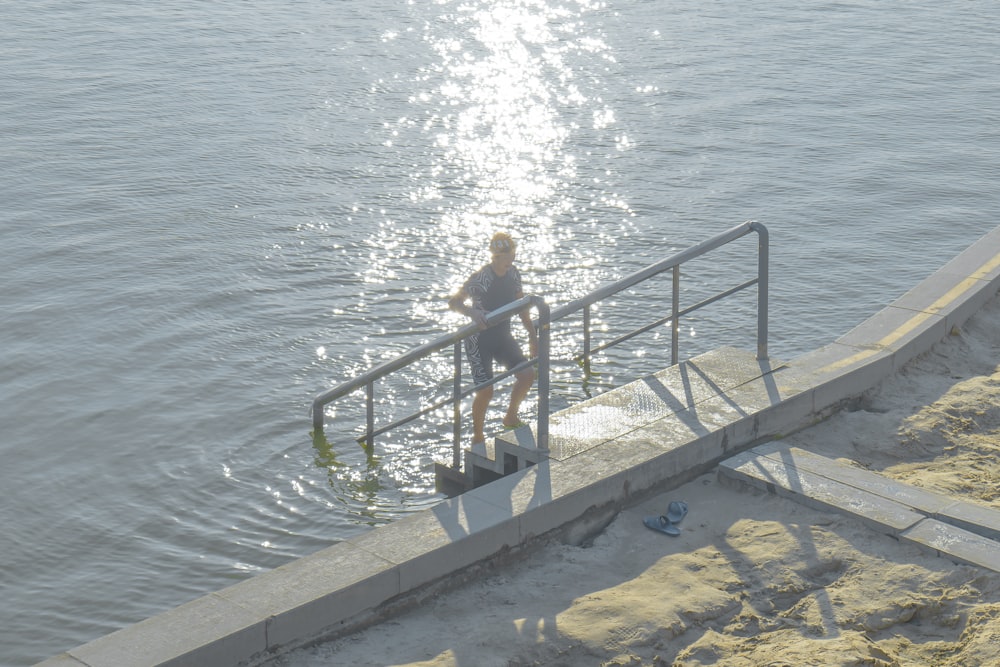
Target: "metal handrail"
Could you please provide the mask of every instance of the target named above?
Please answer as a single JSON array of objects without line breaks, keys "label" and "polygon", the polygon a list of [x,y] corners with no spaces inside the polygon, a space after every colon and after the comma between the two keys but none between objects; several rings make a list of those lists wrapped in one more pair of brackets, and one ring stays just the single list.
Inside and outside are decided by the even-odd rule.
[{"label": "metal handrail", "polygon": [[[581,362],[585,361],[587,357],[615,346],[628,340],[665,324],[679,319],[684,316],[758,283],[756,278],[731,288],[699,302],[694,305],[662,318],[602,344],[597,347],[590,347],[589,354],[581,353],[574,357],[574,361]],[[676,354],[674,354],[673,364],[676,364]],[[676,344],[671,346],[676,349]]]},{"label": "metal handrail", "polygon": [[[538,364],[538,402],[539,420],[536,437],[539,448],[545,449],[548,440],[549,364],[550,341],[549,336],[550,308],[541,297],[528,295],[487,314],[487,326],[493,326],[533,307],[538,311],[538,357],[515,367],[485,383],[463,391],[461,387],[461,344],[468,337],[481,331],[477,324],[471,323],[454,332],[414,348],[400,356],[379,365],[358,377],[325,391],[314,398],[312,406],[313,429],[317,434],[323,430],[324,406],[364,387],[366,391],[366,433],[360,440],[370,448],[375,436],[416,419],[450,403],[454,404],[455,467],[458,467],[458,443],[460,435],[459,401],[472,393],[492,385],[527,367]],[[451,397],[378,429],[374,429],[374,382],[449,346],[454,346],[455,375]]]},{"label": "metal handrail", "polygon": [[[685,315],[757,284],[757,360],[767,360],[769,234],[763,225],[754,221],[748,221],[553,310],[539,296],[527,296],[489,313],[487,317],[488,327],[500,323],[531,308],[538,310],[537,328],[539,333],[538,355],[483,384],[463,390],[461,374],[461,342],[481,329],[473,322],[454,332],[414,348],[400,356],[379,365],[358,377],[319,394],[312,403],[312,417],[315,434],[323,431],[324,406],[363,387],[366,391],[366,432],[359,440],[371,448],[375,437],[445,406],[450,402],[453,406],[453,434],[454,446],[453,467],[458,468],[460,459],[459,443],[461,427],[460,401],[469,395],[504,379],[531,365],[538,364],[538,421],[535,437],[537,446],[543,450],[548,448],[549,426],[550,324],[583,310],[584,352],[575,358],[588,364],[590,356],[671,321],[671,364],[677,364],[679,353],[679,319]],[[374,382],[444,348],[454,346],[454,376],[451,396],[378,429],[374,429]],[[666,271],[672,271],[672,295],[671,314],[593,349],[590,344],[590,308],[595,304]],[[730,288],[682,310],[679,306],[680,265],[734,241],[751,233],[758,234],[758,258],[757,277]]]},{"label": "metal handrail", "polygon": [[[668,270],[673,270],[672,312],[670,316],[622,337],[613,344],[620,342],[672,320],[672,345],[671,364],[678,364],[678,323],[680,316],[754,285],[758,285],[757,359],[767,360],[769,235],[765,226],[755,221],[748,221],[663,260],[607,285],[553,310],[551,314],[551,322],[557,321],[582,310],[584,319],[584,351],[577,359],[585,359],[595,352],[611,346],[607,344],[596,350],[590,350],[589,314],[591,306]],[[679,308],[679,268],[681,264],[696,258],[753,232],[758,233],[758,277],[682,311]]]}]

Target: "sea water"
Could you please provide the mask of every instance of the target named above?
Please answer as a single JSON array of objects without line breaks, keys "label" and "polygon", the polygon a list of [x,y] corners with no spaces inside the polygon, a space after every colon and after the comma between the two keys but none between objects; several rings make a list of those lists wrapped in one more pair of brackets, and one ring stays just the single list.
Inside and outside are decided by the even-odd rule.
[{"label": "sea water", "polygon": [[[371,458],[357,446],[361,398],[331,407],[324,438],[313,439],[308,408],[314,395],[465,322],[446,308],[447,295],[486,260],[485,241],[495,229],[515,235],[526,289],[558,305],[751,218],[767,226],[771,234],[770,353],[780,360],[828,343],[892,301],[1000,221],[1000,53],[995,2],[909,2],[489,0],[124,3],[45,1],[4,5],[0,77],[0,438],[1,540],[0,664],[29,664],[435,503],[433,461],[451,459],[448,421],[424,420],[378,442]],[[659,330],[599,359],[590,378],[568,361],[581,336],[567,328],[555,340],[557,408],[667,364],[669,333]],[[755,302],[752,290],[682,321],[682,357],[723,345],[754,347]],[[683,271],[682,302],[752,277],[757,254],[751,237]],[[378,388],[378,409],[388,415],[436,395],[449,373],[447,357],[430,359]],[[596,315],[597,337],[621,334],[637,314],[665,315],[669,280],[605,303]]]}]

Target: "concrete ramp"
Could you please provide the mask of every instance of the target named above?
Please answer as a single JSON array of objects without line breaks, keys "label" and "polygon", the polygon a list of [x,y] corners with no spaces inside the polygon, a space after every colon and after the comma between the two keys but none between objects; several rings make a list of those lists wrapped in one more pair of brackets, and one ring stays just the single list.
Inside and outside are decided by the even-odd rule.
[{"label": "concrete ramp", "polygon": [[820,510],[850,515],[874,529],[957,563],[973,564],[1000,573],[1000,511],[966,502],[953,500],[947,496],[899,482],[874,472],[843,463],[797,448],[769,442],[721,462],[718,471],[719,479],[731,484],[747,485],[786,497]]}]

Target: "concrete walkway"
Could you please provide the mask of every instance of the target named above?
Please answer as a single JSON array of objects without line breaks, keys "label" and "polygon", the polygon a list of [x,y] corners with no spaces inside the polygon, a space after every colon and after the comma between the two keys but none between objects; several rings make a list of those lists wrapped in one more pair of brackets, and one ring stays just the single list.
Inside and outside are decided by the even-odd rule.
[{"label": "concrete walkway", "polygon": [[[553,415],[549,453],[535,452],[536,460],[517,463],[517,472],[440,504],[83,645],[42,663],[47,667],[102,667],[259,664],[291,649],[382,620],[442,588],[460,583],[482,568],[510,560],[545,534],[604,520],[622,508],[694,478],[755,445],[804,428],[832,414],[930,348],[997,294],[1000,283],[1000,226],[892,304],[833,343],[784,363],[756,360],[752,353],[730,348],[718,349]],[[912,505],[914,524],[891,523],[895,530],[933,545],[942,514],[923,514]],[[532,442],[519,432],[494,444],[494,450],[513,456],[531,454]],[[819,488],[794,481],[808,470],[797,466],[784,473],[798,494]],[[739,463],[763,466],[774,452],[761,450]]]},{"label": "concrete walkway", "polygon": [[845,464],[798,448],[769,443],[732,457],[719,465],[718,473],[721,480],[742,483],[787,497],[820,510],[848,514],[876,530],[955,562],[976,565],[1000,573],[1000,511],[951,498],[893,480],[874,472]]}]

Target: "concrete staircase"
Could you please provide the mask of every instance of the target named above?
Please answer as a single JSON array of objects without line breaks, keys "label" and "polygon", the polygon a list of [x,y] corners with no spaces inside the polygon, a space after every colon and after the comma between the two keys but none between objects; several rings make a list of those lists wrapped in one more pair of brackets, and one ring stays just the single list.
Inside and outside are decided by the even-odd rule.
[{"label": "concrete staircase", "polygon": [[702,436],[778,402],[778,393],[772,373],[783,365],[773,360],[759,362],[752,352],[730,347],[723,347],[613,389],[550,416],[549,450],[538,450],[531,427],[524,427],[502,433],[489,442],[479,444],[464,451],[462,472],[437,464],[438,489],[453,496],[548,460],[563,461],[611,442],[636,438],[646,442],[681,441]]}]

